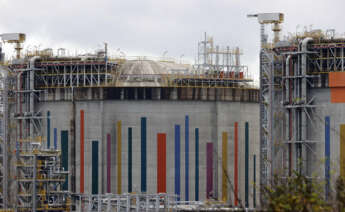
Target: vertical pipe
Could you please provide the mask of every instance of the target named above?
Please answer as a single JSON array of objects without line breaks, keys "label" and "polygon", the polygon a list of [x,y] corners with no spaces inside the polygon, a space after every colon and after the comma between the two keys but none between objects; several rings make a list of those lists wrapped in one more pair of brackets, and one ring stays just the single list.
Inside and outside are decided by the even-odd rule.
[{"label": "vertical pipe", "polygon": [[245,122],[245,207],[248,208],[249,206],[249,169],[248,171],[249,167],[249,126],[248,122]]},{"label": "vertical pipe", "polygon": [[57,147],[57,128],[54,128],[54,148],[56,151]]},{"label": "vertical pipe", "polygon": [[[62,131],[61,132],[61,158],[62,166],[65,171],[69,171],[68,168],[68,131],[66,130]],[[64,184],[62,186],[62,190],[68,190],[68,176],[66,176],[66,180]],[[54,128],[54,132],[55,130],[57,128]]]},{"label": "vertical pipe", "polygon": [[256,156],[254,153],[253,158],[253,208],[256,208]]},{"label": "vertical pipe", "polygon": [[128,129],[128,193],[131,193],[132,191],[132,129],[130,126]]},{"label": "vertical pipe", "polygon": [[345,124],[341,124],[343,125],[340,125],[340,175],[344,180],[345,178]]},{"label": "vertical pipe", "polygon": [[111,193],[111,135],[109,134],[107,134],[107,193]]},{"label": "vertical pipe", "polygon": [[122,158],[121,151],[122,140],[121,125],[121,121],[118,121],[117,124],[117,172],[118,176],[117,181],[117,193],[120,194],[121,194],[122,181],[122,175],[121,168],[122,163],[121,158]]},{"label": "vertical pipe", "polygon": [[166,193],[166,134],[164,133],[158,133],[157,136],[157,193]]},{"label": "vertical pipe", "polygon": [[195,201],[199,201],[199,128],[195,128]]},{"label": "vertical pipe", "polygon": [[147,191],[146,178],[147,175],[146,174],[147,169],[146,164],[147,164],[146,153],[146,117],[142,117],[141,120],[141,192],[145,192]]},{"label": "vertical pipe", "polygon": [[206,170],[207,181],[206,184],[206,198],[208,199],[212,198],[213,194],[212,195],[213,191],[213,144],[212,142],[208,142],[206,147],[207,151],[206,149],[207,154],[206,157],[207,162],[206,167],[207,165]]},{"label": "vertical pipe", "polygon": [[50,149],[50,111],[47,111],[47,148]]},{"label": "vertical pipe", "polygon": [[234,205],[237,206],[238,204],[238,122],[235,122],[234,129],[234,200],[235,198]]},{"label": "vertical pipe", "polygon": [[331,117],[327,116],[325,118],[325,177],[326,181],[325,188],[325,193],[326,199],[328,199],[330,182],[330,118]]},{"label": "vertical pipe", "polygon": [[84,192],[84,110],[80,110],[80,193],[83,194]]},{"label": "vertical pipe", "polygon": [[178,196],[177,199],[180,200],[180,193],[181,195],[180,188],[180,125],[175,125],[175,194]]},{"label": "vertical pipe", "polygon": [[185,201],[189,201],[189,116],[185,116]]},{"label": "vertical pipe", "polygon": [[228,199],[228,191],[227,186],[228,181],[227,164],[227,144],[228,136],[227,132],[223,132],[222,135],[222,201],[226,202]]},{"label": "vertical pipe", "polygon": [[98,194],[98,141],[92,141],[92,194]]}]

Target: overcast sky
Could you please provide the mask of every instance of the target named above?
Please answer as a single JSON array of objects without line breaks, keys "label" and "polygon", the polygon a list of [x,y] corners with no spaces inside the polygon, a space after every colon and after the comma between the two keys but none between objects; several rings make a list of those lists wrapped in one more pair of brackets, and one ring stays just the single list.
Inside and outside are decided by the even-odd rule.
[{"label": "overcast sky", "polygon": [[[27,41],[25,45],[31,48],[38,45],[41,49],[51,47],[56,49],[62,47],[80,51],[100,49],[105,41],[109,44],[110,51],[114,52],[119,48],[128,55],[150,55],[161,56],[164,51],[168,51],[167,56],[179,58],[183,53],[186,59],[193,60],[197,53],[197,42],[203,38],[203,31],[214,37],[215,43],[222,45],[239,46],[243,51],[242,63],[247,64],[254,76],[258,77],[259,25],[255,19],[249,19],[245,16],[250,13],[269,12],[283,12],[285,16],[285,22],[282,26],[284,35],[288,32],[302,31],[303,27],[312,25],[313,29],[335,29],[339,33],[345,33],[345,26],[342,15],[345,4],[344,0],[229,0],[93,0],[0,0],[0,33],[15,32],[22,32],[27,34]],[[271,27],[267,27],[265,31],[270,31]]]}]

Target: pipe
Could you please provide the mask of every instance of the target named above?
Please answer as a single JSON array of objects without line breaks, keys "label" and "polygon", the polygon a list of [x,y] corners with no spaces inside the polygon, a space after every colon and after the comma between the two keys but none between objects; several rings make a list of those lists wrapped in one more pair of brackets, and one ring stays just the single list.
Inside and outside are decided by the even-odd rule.
[{"label": "pipe", "polygon": [[[288,55],[286,59],[286,63],[285,76],[287,77],[289,76],[290,66],[291,55]],[[289,92],[289,83],[286,83],[290,81],[289,78],[286,78],[285,84],[286,92],[285,101],[288,102],[289,100],[290,93]]]},{"label": "pipe", "polygon": [[[286,93],[285,91],[286,95],[285,101],[289,103],[290,104],[292,104],[292,94],[291,90],[292,88],[291,79],[287,78],[286,79],[285,83]],[[292,138],[292,109],[291,109],[287,111],[288,121],[289,121],[288,126],[287,140],[291,140]],[[292,56],[290,55],[288,55],[286,59],[286,64],[285,73],[286,77],[290,76],[291,72],[291,62]],[[292,165],[292,150],[291,143],[289,143],[288,146],[288,151],[289,155],[288,156],[289,160],[288,164],[289,168],[288,169],[289,173],[289,177],[291,175]]]},{"label": "pipe", "polygon": [[[32,91],[34,90],[34,74],[35,64],[36,60],[40,58],[39,56],[35,56],[30,59],[29,68],[30,66],[29,79],[29,90]],[[34,96],[33,92],[30,92],[30,96],[29,98],[30,100],[29,111],[31,114],[32,116],[34,113]],[[34,132],[33,125],[33,120],[30,120],[30,133],[29,137],[33,137]]]},{"label": "pipe", "polygon": [[[305,75],[307,74],[307,46],[308,42],[312,41],[313,39],[309,37],[306,37],[301,43],[302,59],[301,63],[302,67],[301,69],[302,79],[301,98],[301,99],[305,105],[307,102],[307,83]],[[302,113],[302,121],[301,126],[302,124],[301,134],[301,138],[302,140],[306,140],[306,114],[304,113]]]},{"label": "pipe", "polygon": [[8,146],[9,142],[8,137],[9,112],[8,107],[8,70],[1,66],[0,69],[3,76],[3,94],[2,98],[3,108],[3,122],[2,126],[3,138],[3,168],[4,171],[3,176],[2,190],[3,198],[3,206],[5,210],[6,208],[7,210],[9,201],[8,200],[8,183],[9,185],[8,176],[9,171],[8,152]]},{"label": "pipe", "polygon": [[[302,78],[301,87],[301,96],[302,104],[306,104],[308,102],[307,99],[307,81],[306,77],[307,71],[307,46],[309,42],[313,40],[312,38],[308,37],[302,40],[300,44],[301,48],[302,55],[301,56],[301,74]],[[301,112],[301,137],[301,141],[305,141],[307,138],[307,117],[305,112]],[[302,146],[300,146],[300,157],[304,157],[302,155]],[[304,167],[301,167],[301,172],[303,168]]]}]

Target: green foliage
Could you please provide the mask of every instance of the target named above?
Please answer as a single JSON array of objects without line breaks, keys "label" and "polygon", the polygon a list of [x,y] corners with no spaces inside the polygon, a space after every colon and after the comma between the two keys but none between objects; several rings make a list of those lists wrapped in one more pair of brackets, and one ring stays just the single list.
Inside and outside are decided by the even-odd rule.
[{"label": "green foliage", "polygon": [[345,212],[345,179],[341,177],[339,177],[336,182],[336,200],[338,211]]},{"label": "green foliage", "polygon": [[329,211],[333,211],[332,205],[325,201],[322,187],[322,183],[309,179],[299,173],[295,172],[293,176],[283,179],[276,176],[274,178],[271,186],[263,188],[263,193],[266,203],[264,206],[268,211],[305,212]]}]

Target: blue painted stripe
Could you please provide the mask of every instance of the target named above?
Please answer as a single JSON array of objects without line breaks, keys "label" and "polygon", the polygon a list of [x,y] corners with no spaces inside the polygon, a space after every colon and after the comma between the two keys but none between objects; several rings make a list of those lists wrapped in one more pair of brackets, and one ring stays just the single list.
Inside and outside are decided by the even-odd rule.
[{"label": "blue painted stripe", "polygon": [[325,118],[325,180],[326,178],[325,191],[326,198],[327,200],[329,195],[330,179],[330,118],[331,117],[327,116]]},{"label": "blue painted stripe", "polygon": [[49,150],[50,146],[50,111],[47,111],[47,147]]},{"label": "blue painted stripe", "polygon": [[57,128],[54,128],[54,148],[56,151],[57,147]]},{"label": "blue painted stripe", "polygon": [[147,158],[146,151],[147,153],[146,146],[146,117],[142,117],[141,120],[141,192],[147,192],[147,178],[146,180],[147,174]]},{"label": "blue painted stripe", "polygon": [[254,153],[253,158],[253,208],[256,208],[256,156]]},{"label": "blue painted stripe", "polygon": [[185,201],[189,201],[189,117],[187,116],[185,116]]},{"label": "blue painted stripe", "polygon": [[195,128],[195,201],[199,201],[199,128]]},{"label": "blue painted stripe", "polygon": [[178,197],[178,200],[180,200],[180,193],[181,195],[180,188],[181,184],[180,179],[180,125],[175,125],[175,193]]}]

